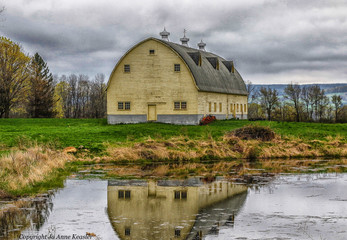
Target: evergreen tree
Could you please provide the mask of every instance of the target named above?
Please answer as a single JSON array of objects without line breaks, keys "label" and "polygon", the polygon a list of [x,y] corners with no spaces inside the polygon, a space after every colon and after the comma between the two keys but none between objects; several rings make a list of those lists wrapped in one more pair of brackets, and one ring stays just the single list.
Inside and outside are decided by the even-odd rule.
[{"label": "evergreen tree", "polygon": [[29,81],[29,95],[28,100],[27,111],[30,116],[34,118],[45,117],[54,117],[54,108],[53,110],[54,102],[54,84],[53,77],[48,68],[47,64],[37,52],[32,59],[31,64],[31,75]]}]

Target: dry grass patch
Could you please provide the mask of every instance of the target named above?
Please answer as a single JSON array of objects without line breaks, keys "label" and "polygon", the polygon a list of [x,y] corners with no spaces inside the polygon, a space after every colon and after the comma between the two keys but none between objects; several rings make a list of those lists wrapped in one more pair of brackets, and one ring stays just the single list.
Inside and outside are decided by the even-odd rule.
[{"label": "dry grass patch", "polygon": [[39,146],[35,146],[37,147],[32,147],[24,151],[20,151],[12,152],[1,157],[0,160],[0,186],[4,187],[5,191],[8,190],[17,190],[44,180],[53,170],[59,168],[63,168],[65,163],[69,160],[73,160],[75,158],[68,154],[56,151],[46,148]]},{"label": "dry grass patch", "polygon": [[128,161],[145,160],[171,160],[175,161],[184,160],[207,159],[248,159],[252,161],[259,159],[284,158],[298,158],[305,157],[312,158],[322,156],[329,156],[342,157],[347,156],[347,144],[341,137],[327,137],[327,140],[313,140],[305,141],[299,138],[291,137],[281,137],[277,135],[269,128],[255,125],[257,126],[247,126],[228,133],[219,139],[210,138],[206,140],[190,140],[183,137],[177,137],[166,140],[154,140],[149,138],[147,141],[140,143],[134,143],[130,146],[114,145],[109,145],[107,148],[108,157],[103,158],[106,161],[115,161],[124,160]]}]

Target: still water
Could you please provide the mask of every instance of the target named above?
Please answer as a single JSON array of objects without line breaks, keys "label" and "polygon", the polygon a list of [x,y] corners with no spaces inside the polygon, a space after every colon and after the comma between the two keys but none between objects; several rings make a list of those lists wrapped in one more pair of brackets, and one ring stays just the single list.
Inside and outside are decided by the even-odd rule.
[{"label": "still water", "polygon": [[237,184],[233,184],[221,178],[212,180],[197,177],[184,180],[161,180],[157,181],[139,180],[112,180],[108,181],[94,180],[67,180],[64,188],[55,193],[47,202],[51,207],[45,209],[45,220],[38,223],[32,218],[26,230],[20,230],[20,226],[14,231],[21,231],[22,237],[46,234],[63,237],[84,236],[88,233],[97,235],[93,239],[227,239],[347,239],[347,174],[301,174],[299,175],[279,175],[265,185],[254,185],[248,186]]}]

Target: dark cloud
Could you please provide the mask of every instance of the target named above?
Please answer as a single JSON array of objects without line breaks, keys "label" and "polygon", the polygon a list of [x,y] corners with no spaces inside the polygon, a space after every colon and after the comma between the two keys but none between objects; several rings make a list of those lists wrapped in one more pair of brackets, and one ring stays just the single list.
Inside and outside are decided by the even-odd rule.
[{"label": "dark cloud", "polygon": [[80,73],[92,75],[102,72],[108,75],[118,60],[132,45],[150,36],[159,37],[158,33],[165,27],[171,32],[170,40],[178,43],[185,27],[188,31],[189,43],[192,48],[202,39],[207,43],[207,50],[218,54],[228,59],[233,59],[243,77],[256,83],[319,82],[330,80],[336,82],[347,82],[346,64],[347,40],[347,3],[343,0],[262,0],[232,1],[228,0],[210,1],[163,1],[157,0],[145,1],[137,0],[125,2],[101,0],[97,1],[87,0],[58,0],[11,0],[6,3],[5,21],[0,28],[1,33],[22,44],[24,48],[32,54],[37,51],[45,58],[54,73]]}]

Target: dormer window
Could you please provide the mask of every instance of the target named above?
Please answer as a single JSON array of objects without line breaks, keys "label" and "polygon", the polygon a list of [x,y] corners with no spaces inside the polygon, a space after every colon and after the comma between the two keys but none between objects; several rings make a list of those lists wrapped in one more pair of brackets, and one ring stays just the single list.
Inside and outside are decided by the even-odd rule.
[{"label": "dormer window", "polygon": [[234,65],[233,61],[222,61],[222,63],[223,63],[230,73],[234,73]]},{"label": "dormer window", "polygon": [[207,59],[214,69],[219,70],[219,62],[217,57],[209,57],[205,58]]},{"label": "dormer window", "polygon": [[202,59],[201,58],[201,53],[199,52],[188,52],[188,54],[195,63],[197,66],[201,66]]}]

